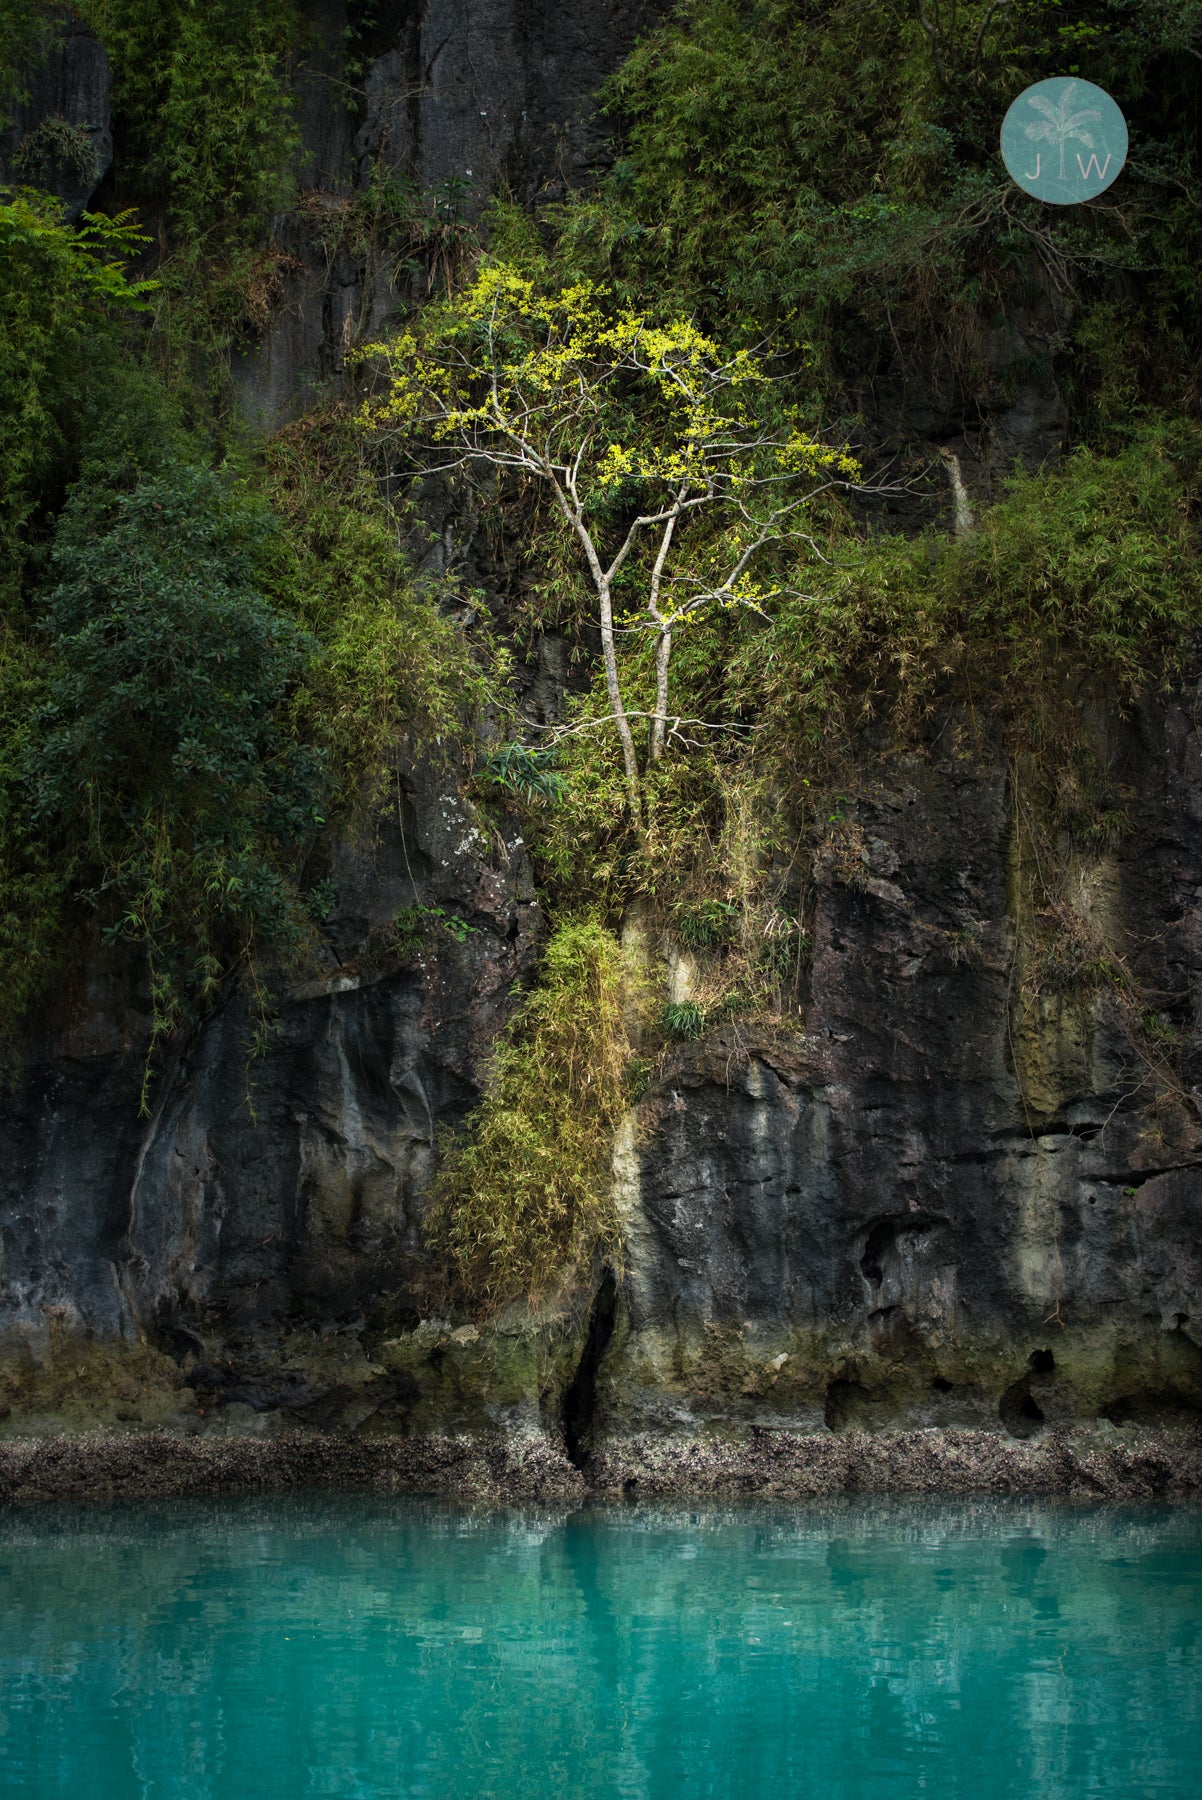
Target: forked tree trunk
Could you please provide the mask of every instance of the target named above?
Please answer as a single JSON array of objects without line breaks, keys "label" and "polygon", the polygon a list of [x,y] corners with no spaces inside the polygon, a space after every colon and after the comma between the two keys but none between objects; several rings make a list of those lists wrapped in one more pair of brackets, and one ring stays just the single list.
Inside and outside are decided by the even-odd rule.
[{"label": "forked tree trunk", "polygon": [[608,583],[603,579],[598,583],[599,593],[601,636],[607,693],[622,748],[629,804],[636,826],[643,822],[637,756],[621,692],[618,673],[614,632],[612,596]]}]

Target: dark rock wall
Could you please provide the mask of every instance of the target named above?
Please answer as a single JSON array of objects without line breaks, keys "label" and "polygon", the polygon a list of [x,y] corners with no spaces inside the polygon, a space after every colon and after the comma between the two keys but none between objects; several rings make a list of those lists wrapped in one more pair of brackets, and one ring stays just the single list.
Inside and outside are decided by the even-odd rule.
[{"label": "dark rock wall", "polygon": [[561,193],[607,161],[607,138],[596,108],[595,92],[648,26],[668,9],[667,0],[585,0],[568,8],[543,0],[412,0],[381,5],[360,48],[366,71],[352,92],[342,72],[348,10],[342,0],[306,0],[305,8],[319,45],[307,58],[298,78],[299,117],[303,146],[297,176],[304,204],[276,224],[277,247],[288,255],[287,303],[262,342],[243,357],[237,371],[248,416],[270,429],[304,408],[321,382],[342,371],[348,346],[375,331],[396,301],[396,271],[389,261],[328,254],[320,241],[344,204],[378,172],[396,171],[427,195],[452,182],[461,185],[459,205],[475,219],[491,193],[504,192],[520,200]]},{"label": "dark rock wall", "polygon": [[[30,75],[25,97],[15,109],[10,127],[0,135],[0,179],[16,179],[47,187],[61,196],[70,217],[77,220],[111,166],[113,154],[111,103],[112,77],[107,55],[99,42],[83,25],[64,16],[55,48]],[[34,147],[39,129],[53,120],[74,128],[80,148],[91,147],[91,167],[82,166],[54,155],[34,169],[21,167],[20,152]]]},{"label": "dark rock wall", "polygon": [[520,199],[579,180],[606,158],[606,139],[596,112],[595,93],[649,23],[668,8],[638,0],[586,0],[568,8],[549,0],[425,0],[424,4],[382,7],[384,33],[395,40],[373,65],[366,84],[366,115],[354,147],[361,158],[382,152],[388,164],[413,174],[422,187],[432,188],[451,178],[469,178],[479,196],[503,187]]},{"label": "dark rock wall", "polygon": [[[48,1316],[85,1334],[162,1336],[184,1319],[192,1330],[253,1330],[285,1316],[316,1322],[404,1309],[416,1240],[417,1200],[431,1173],[438,1129],[459,1119],[479,1092],[481,1064],[508,1008],[510,987],[528,972],[541,925],[521,845],[481,832],[447,772],[426,768],[412,778],[399,810],[386,809],[333,851],[339,909],[329,924],[325,968],[284,996],[266,1053],[253,1060],[245,994],[192,1034],[178,1049],[146,1118],[137,1110],[148,1022],[129,1007],[139,972],[81,944],[78,971],[26,1047],[25,1067],[0,1112],[0,1325],[14,1342],[41,1340]],[[426,907],[415,931],[397,933],[396,914]]]},{"label": "dark rock wall", "polygon": [[[985,1424],[1021,1437],[1076,1417],[1175,1419],[1202,1403],[1202,1140],[1196,1090],[1137,1036],[1114,988],[1039,994],[1030,987],[1018,936],[1013,773],[949,722],[923,756],[868,759],[843,821],[813,868],[810,968],[794,1029],[719,1034],[678,1052],[619,1138],[614,1170],[628,1235],[627,1265],[603,1318],[504,1323],[492,1335],[434,1320],[416,1229],[440,1129],[461,1119],[477,1097],[487,1052],[536,953],[541,921],[522,845],[477,821],[450,771],[412,764],[402,747],[398,792],[331,855],[341,895],[323,969],[284,998],[266,1053],[248,1066],[250,1023],[242,997],[180,1044],[144,1118],[137,1107],[149,1024],[134,1002],[140,971],[81,939],[59,995],[31,1026],[20,1074],[0,1105],[0,1416],[110,1417],[110,1364],[88,1388],[90,1354],[143,1356],[121,1379],[119,1421],[197,1423],[217,1409],[402,1431],[514,1420],[558,1428],[557,1395],[568,1392],[573,1453],[648,1430],[871,1427],[896,1422]],[[380,9],[360,111],[338,99],[343,6],[311,0],[321,44],[299,78],[307,182],[323,207],[344,204],[378,154],[426,188],[471,170],[478,197],[503,181],[518,195],[585,173],[604,151],[590,96],[655,9],[588,0],[570,9],[515,0],[439,0]],[[1202,738],[1190,713],[1153,707],[1134,725],[1111,725],[1108,756],[1132,794],[1133,834],[1096,857],[1068,850],[1072,907],[1125,953],[1144,987],[1184,1014],[1197,1007],[1202,857]],[[388,309],[390,288],[348,257],[318,254],[304,209],[278,222],[277,241],[302,264],[277,323],[239,371],[249,411],[266,424],[304,407],[352,334]],[[1063,430],[1063,404],[1042,388],[999,414],[989,458],[1045,455]],[[967,477],[989,460],[932,388],[931,435],[958,444]],[[75,36],[64,54],[88,63],[92,85],[69,117],[100,116],[105,72]],[[88,1389],[74,1414],[62,1386],[37,1385],[48,1367]],[[428,908],[419,943],[394,924],[412,906]]]},{"label": "dark rock wall", "polygon": [[[812,963],[795,1028],[728,1028],[677,1050],[618,1138],[614,1173],[627,1236],[626,1269],[603,1318],[502,1323],[500,1336],[415,1320],[431,1308],[416,1227],[440,1128],[461,1118],[478,1093],[484,1057],[538,946],[539,912],[521,845],[481,830],[444,772],[410,777],[400,818],[390,809],[335,853],[342,896],[325,967],[286,997],[267,1053],[249,1067],[246,1010],[233,1003],[181,1045],[148,1120],[136,1113],[146,1021],[129,1010],[134,971],[81,946],[79,973],[44,1020],[0,1121],[0,1326],[11,1358],[36,1366],[63,1343],[158,1344],[198,1380],[295,1419],[339,1392],[354,1417],[386,1430],[520,1416],[559,1428],[557,1393],[575,1393],[571,1434],[583,1458],[600,1442],[689,1430],[879,1428],[900,1423],[983,1425],[1022,1438],[1085,1418],[1164,1425],[1192,1417],[1202,1402],[1202,1122],[1189,1068],[1164,1059],[1114,985],[1032,992],[1015,923],[1013,771],[959,745],[952,726],[929,755],[871,761],[813,870]],[[1182,711],[1150,709],[1119,740],[1136,829],[1113,850],[1073,854],[1068,884],[1083,918],[1105,913],[1110,936],[1145,989],[1196,1005],[1196,904],[1202,885],[1197,726]],[[354,1351],[354,1375],[311,1365],[332,1334]],[[395,915],[416,902],[430,909],[420,943],[395,936]],[[197,1374],[190,1353],[221,1367]]]},{"label": "dark rock wall", "polygon": [[[1012,771],[958,750],[953,726],[930,756],[869,765],[840,834],[818,859],[813,963],[801,1029],[763,1041],[730,1032],[679,1053],[616,1159],[630,1242],[624,1333],[611,1359],[607,1424],[631,1431],[677,1419],[878,1425],[899,1414],[924,1422],[1005,1423],[1019,1434],[1078,1417],[1184,1413],[1202,1402],[1202,1094],[1146,1037],[1126,995],[1112,982],[1052,993],[1033,991],[1014,923],[1015,802]],[[1105,930],[1143,989],[1192,1011],[1198,1005],[1197,905],[1202,875],[1196,723],[1182,712],[1151,709],[1112,746],[1132,790],[1135,831],[1113,851],[1070,852],[1066,889],[1079,919]]]}]

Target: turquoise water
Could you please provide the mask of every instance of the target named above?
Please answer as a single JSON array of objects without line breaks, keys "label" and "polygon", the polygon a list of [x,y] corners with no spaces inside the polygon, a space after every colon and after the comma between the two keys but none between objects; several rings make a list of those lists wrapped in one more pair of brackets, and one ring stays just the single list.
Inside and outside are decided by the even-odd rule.
[{"label": "turquoise water", "polygon": [[1028,1503],[914,1504],[855,1501],[772,1508],[478,1513],[359,1496],[7,1514],[0,1519],[0,1793],[4,1800],[279,1800],[583,1796],[911,1800],[910,1796],[1179,1797],[1202,1795],[1202,1509],[1067,1509]]}]

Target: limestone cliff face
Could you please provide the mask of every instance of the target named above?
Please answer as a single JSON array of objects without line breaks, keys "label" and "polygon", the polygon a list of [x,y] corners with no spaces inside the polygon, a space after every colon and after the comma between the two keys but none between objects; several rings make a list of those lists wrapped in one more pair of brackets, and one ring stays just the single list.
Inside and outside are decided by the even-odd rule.
[{"label": "limestone cliff face", "polygon": [[359,838],[332,847],[339,901],[328,927],[323,968],[283,995],[268,1050],[253,1062],[245,1001],[237,998],[177,1047],[148,1117],[138,1117],[138,1092],[147,1021],[129,1006],[140,972],[81,943],[79,971],[28,1041],[26,1068],[2,1109],[5,1149],[0,1164],[0,1321],[36,1335],[49,1320],[131,1340],[141,1331],[209,1320],[222,1331],[252,1328],[283,1316],[346,1319],[400,1288],[416,1240],[417,1200],[433,1165],[438,1127],[455,1122],[478,1092],[480,1067],[538,940],[539,913],[521,843],[483,835],[447,772],[425,767],[397,789],[395,807],[369,820]]},{"label": "limestone cliff face", "polygon": [[[825,843],[801,855],[812,954],[793,1020],[773,1031],[719,1032],[675,1052],[615,1145],[615,1179],[627,1230],[626,1267],[562,1317],[478,1328],[435,1318],[417,1228],[440,1133],[473,1105],[490,1045],[537,954],[541,917],[521,840],[478,823],[454,775],[400,746],[395,791],[353,837],[329,848],[340,895],[323,968],[284,997],[267,1052],[248,1066],[249,1024],[239,997],[178,1045],[145,1118],[137,1106],[148,1025],[135,1000],[140,970],[81,938],[68,981],[30,1026],[19,1074],[0,1102],[0,1432],[72,1422],[354,1425],[370,1433],[545,1426],[579,1457],[645,1433],[963,1423],[1024,1436],[1076,1419],[1177,1421],[1202,1406],[1202,1079],[1135,1017],[1121,980],[1040,984],[1025,961],[1021,780],[951,716],[919,755],[869,753]],[[381,153],[429,187],[462,173],[527,194],[603,154],[590,96],[652,10],[592,0],[571,9],[509,0],[441,0],[379,9],[365,111],[357,120],[329,102],[344,9],[313,0],[322,44],[301,83],[312,205],[337,204]],[[1106,760],[1130,793],[1131,833],[1095,855],[1065,846],[1066,908],[1103,937],[1179,1026],[1196,1025],[1202,856],[1202,735],[1191,712],[1150,705],[1134,723],[1107,722]],[[304,406],[313,381],[337,368],[349,318],[382,317],[389,294],[361,264],[318,256],[303,212],[277,227],[301,266],[280,321],[239,372],[250,413],[269,424]],[[1009,457],[1053,449],[1063,416],[1054,393],[999,414],[994,435]]]},{"label": "limestone cliff face", "polygon": [[[800,1427],[884,1424],[900,1414],[920,1423],[1000,1423],[1019,1436],[1079,1417],[1185,1413],[1199,1401],[1202,1376],[1202,1092],[1157,1052],[1116,984],[1042,994],[1034,989],[1015,917],[1015,773],[961,752],[953,724],[928,756],[867,762],[858,795],[817,864],[813,963],[799,1030],[763,1041],[719,1037],[683,1051],[644,1106],[639,1140],[619,1149],[618,1174],[630,1243],[630,1271],[599,1397],[607,1430],[638,1431],[682,1416]],[[1070,903],[1084,925],[1105,923],[1147,991],[1196,1000],[1197,897],[1202,868],[1196,727],[1181,712],[1149,710],[1111,745],[1132,788],[1135,831],[1113,852],[1071,856]]]},{"label": "limestone cliff face", "polygon": [[321,45],[300,74],[298,92],[303,147],[297,173],[305,204],[277,225],[277,244],[289,255],[286,306],[265,339],[236,369],[248,416],[271,428],[306,406],[317,382],[341,370],[348,345],[376,329],[394,300],[391,268],[377,268],[344,252],[331,257],[324,244],[338,209],[373,173],[403,172],[419,192],[431,194],[453,183],[466,216],[476,217],[490,194],[500,191],[522,200],[561,193],[608,160],[605,127],[596,110],[596,90],[625,57],[638,35],[668,10],[668,0],[587,0],[567,8],[545,0],[391,0],[378,7],[362,48],[368,64],[361,107],[347,108],[341,63],[348,23],[346,0],[306,0],[305,9]]},{"label": "limestone cliff face", "polygon": [[[157,1359],[129,1418],[187,1423],[198,1405],[253,1422],[359,1423],[372,1430],[485,1428],[510,1419],[564,1430],[579,1454],[645,1434],[963,1423],[1025,1436],[1080,1420],[1181,1423],[1202,1403],[1202,1124],[1194,1070],[1166,1061],[1116,985],[1033,992],[1016,923],[1014,771],[958,744],[954,723],[927,756],[873,759],[813,867],[811,964],[795,1027],[719,1032],[677,1051],[618,1138],[614,1172],[628,1240],[624,1272],[572,1315],[489,1331],[426,1320],[416,1229],[439,1128],[460,1119],[477,1093],[483,1058],[538,944],[539,912],[520,844],[483,835],[443,775],[411,779],[401,813],[336,852],[342,895],[325,970],[287,996],[268,1052],[248,1070],[246,1016],[235,1001],[179,1048],[149,1120],[136,1111],[144,1023],[128,1011],[131,972],[84,954],[79,982],[46,1017],[2,1118],[0,1299],[14,1430],[30,1405],[61,1413],[70,1397],[44,1398],[47,1371],[77,1364],[85,1417],[115,1405],[110,1349]],[[1070,884],[1085,920],[1099,912],[1147,992],[1192,994],[1202,862],[1202,737],[1185,713],[1149,708],[1118,742],[1136,827],[1114,850],[1075,856]],[[429,909],[425,935],[398,943],[392,920],[414,902]]]}]

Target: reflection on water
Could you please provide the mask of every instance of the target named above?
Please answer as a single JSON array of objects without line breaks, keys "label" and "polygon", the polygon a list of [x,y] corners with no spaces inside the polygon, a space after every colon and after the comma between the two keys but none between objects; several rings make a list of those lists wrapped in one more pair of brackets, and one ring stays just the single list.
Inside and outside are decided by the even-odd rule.
[{"label": "reflection on water", "polygon": [[1202,1508],[1068,1509],[1045,1503],[840,1501],[798,1506],[482,1513],[356,1496],[26,1513],[0,1520],[0,1793],[7,1800],[78,1796],[91,1800],[269,1800],[593,1796],[653,1797],[868,1796],[1191,1797],[1202,1794]]}]

